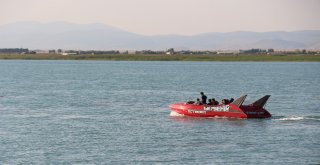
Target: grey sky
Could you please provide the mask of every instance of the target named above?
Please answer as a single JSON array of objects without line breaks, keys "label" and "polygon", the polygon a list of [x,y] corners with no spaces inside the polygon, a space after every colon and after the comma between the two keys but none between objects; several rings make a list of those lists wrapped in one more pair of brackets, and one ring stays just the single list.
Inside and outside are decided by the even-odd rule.
[{"label": "grey sky", "polygon": [[128,31],[146,35],[169,34],[175,34],[192,35],[201,33],[212,32],[249,31],[276,31],[313,30],[311,29],[320,30],[320,0],[0,0],[0,25],[21,21],[38,21],[42,22],[63,21],[78,23],[102,23],[121,28]]}]

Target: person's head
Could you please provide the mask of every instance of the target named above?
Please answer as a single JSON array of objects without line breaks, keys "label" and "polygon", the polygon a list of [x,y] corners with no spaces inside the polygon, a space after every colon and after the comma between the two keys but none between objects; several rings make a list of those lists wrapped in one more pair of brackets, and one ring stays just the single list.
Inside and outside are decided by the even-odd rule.
[{"label": "person's head", "polygon": [[215,98],[210,99],[213,101],[215,101]]},{"label": "person's head", "polygon": [[207,101],[212,102],[212,100],[210,99]]},{"label": "person's head", "polygon": [[198,99],[197,97],[197,101],[200,101],[199,97]]},{"label": "person's head", "polygon": [[204,93],[202,92],[199,93],[202,95],[204,95]]}]

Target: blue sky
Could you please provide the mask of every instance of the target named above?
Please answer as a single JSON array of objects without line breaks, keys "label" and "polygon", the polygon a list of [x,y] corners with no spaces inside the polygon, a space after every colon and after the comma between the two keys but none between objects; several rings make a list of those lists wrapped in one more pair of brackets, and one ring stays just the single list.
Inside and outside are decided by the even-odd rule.
[{"label": "blue sky", "polygon": [[0,25],[22,21],[35,21],[44,22],[63,21],[75,23],[101,23],[121,28],[128,31],[146,35],[172,34],[191,35],[209,32],[251,31],[265,32],[266,31],[284,31],[307,30],[320,30],[320,0],[0,0]]}]

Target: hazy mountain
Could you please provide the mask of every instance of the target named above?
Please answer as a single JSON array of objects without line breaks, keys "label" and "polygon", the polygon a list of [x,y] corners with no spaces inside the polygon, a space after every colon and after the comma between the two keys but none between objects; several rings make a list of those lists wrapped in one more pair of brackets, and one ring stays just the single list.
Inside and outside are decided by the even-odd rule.
[{"label": "hazy mountain", "polygon": [[0,26],[0,48],[18,48],[22,47],[32,49],[81,49],[85,50],[92,49],[106,50],[117,49],[131,49],[140,50],[145,49],[160,50],[164,50],[168,48],[200,50],[235,49],[267,48],[282,49],[320,49],[320,30],[314,30],[287,32],[280,31],[272,32],[247,32],[243,31],[224,33],[208,33],[191,36],[171,35],[149,36],[140,35],[102,24],[77,24],[62,22],[45,23],[31,22],[22,22]]}]

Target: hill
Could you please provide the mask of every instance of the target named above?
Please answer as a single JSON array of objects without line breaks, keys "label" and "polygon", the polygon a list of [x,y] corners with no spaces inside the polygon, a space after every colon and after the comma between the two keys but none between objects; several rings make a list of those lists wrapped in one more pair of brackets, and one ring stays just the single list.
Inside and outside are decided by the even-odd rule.
[{"label": "hill", "polygon": [[221,33],[208,33],[191,36],[171,35],[146,36],[137,34],[106,25],[102,24],[78,24],[63,22],[42,23],[36,22],[19,22],[0,26],[0,48],[17,48],[22,47],[32,49],[79,49],[88,50],[92,49],[103,50],[143,50],[147,49],[158,50],[164,50],[168,48],[196,50],[230,50],[258,48],[291,49],[320,49],[320,30],[311,30],[287,32],[283,31],[265,32],[252,32],[244,31]]}]

